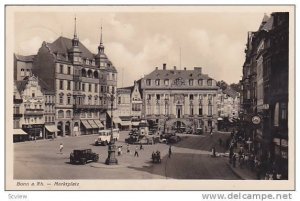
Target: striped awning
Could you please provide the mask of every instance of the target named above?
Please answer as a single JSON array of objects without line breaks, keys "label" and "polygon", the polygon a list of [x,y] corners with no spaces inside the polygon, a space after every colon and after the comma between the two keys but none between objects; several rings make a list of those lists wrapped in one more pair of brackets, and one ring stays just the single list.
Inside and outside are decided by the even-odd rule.
[{"label": "striped awning", "polygon": [[88,129],[92,129],[92,127],[88,122],[87,120],[83,120],[81,121],[85,128]]},{"label": "striped awning", "polygon": [[88,122],[91,126],[93,128],[97,128],[98,129],[99,128],[95,122],[93,121],[95,120],[88,120]]},{"label": "striped awning", "polygon": [[101,120],[94,120],[94,121],[99,128],[104,128],[103,124],[99,121]]},{"label": "striped awning", "polygon": [[[113,122],[116,123],[120,123],[121,125],[122,121],[118,115],[115,114],[117,113],[113,113]],[[107,112],[107,113],[111,119],[111,112]]]},{"label": "striped awning", "polygon": [[13,134],[16,135],[28,135],[26,132],[21,129],[14,129]]},{"label": "striped awning", "polygon": [[50,132],[55,132],[59,131],[56,127],[55,125],[45,125],[45,128]]}]

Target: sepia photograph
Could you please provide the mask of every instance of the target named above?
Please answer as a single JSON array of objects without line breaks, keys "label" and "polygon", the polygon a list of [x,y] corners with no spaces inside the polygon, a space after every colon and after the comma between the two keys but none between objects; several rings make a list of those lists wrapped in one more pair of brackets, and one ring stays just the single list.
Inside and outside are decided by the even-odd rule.
[{"label": "sepia photograph", "polygon": [[236,6],[174,5],[159,6],[93,5],[70,6],[66,5],[17,5],[5,5],[5,97],[6,101],[5,110],[5,186],[6,190],[209,190],[295,190],[295,5]]}]

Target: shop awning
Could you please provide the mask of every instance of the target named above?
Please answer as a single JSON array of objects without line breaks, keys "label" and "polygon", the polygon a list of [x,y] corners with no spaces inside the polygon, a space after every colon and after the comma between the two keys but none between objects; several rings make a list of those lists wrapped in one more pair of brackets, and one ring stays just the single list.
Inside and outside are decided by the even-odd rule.
[{"label": "shop awning", "polygon": [[16,135],[28,135],[26,132],[21,129],[14,129],[13,134]]},{"label": "shop awning", "polygon": [[56,127],[55,125],[45,125],[45,128],[50,132],[55,132],[59,131]]},{"label": "shop awning", "polygon": [[[113,114],[113,122],[116,123],[120,123],[120,125],[122,121],[119,116],[114,113]],[[111,119],[111,112],[107,112],[107,113]]]},{"label": "shop awning", "polygon": [[81,122],[84,126],[86,129],[92,129],[91,125],[86,121],[88,120],[82,120]]},{"label": "shop awning", "polygon": [[131,125],[131,121],[122,121],[121,124],[121,126],[130,126]]},{"label": "shop awning", "polygon": [[103,124],[99,121],[101,120],[94,120],[94,121],[98,127],[99,128],[104,128]]},{"label": "shop awning", "polygon": [[97,128],[98,129],[99,128],[95,122],[93,121],[95,120],[88,120],[88,122],[91,126],[93,128]]}]

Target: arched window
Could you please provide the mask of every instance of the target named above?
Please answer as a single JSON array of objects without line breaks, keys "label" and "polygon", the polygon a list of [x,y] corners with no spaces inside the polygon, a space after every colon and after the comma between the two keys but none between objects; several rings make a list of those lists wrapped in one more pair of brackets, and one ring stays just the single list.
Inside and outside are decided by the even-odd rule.
[{"label": "arched window", "polygon": [[64,100],[64,95],[65,94],[61,93],[59,95],[59,104],[63,104]]},{"label": "arched window", "polygon": [[94,78],[97,78],[97,80],[99,76],[97,71],[94,71]]},{"label": "arched window", "polygon": [[31,73],[30,69],[27,69],[26,72],[26,76],[30,76],[31,74]]},{"label": "arched window", "polygon": [[93,73],[92,70],[88,70],[87,74],[88,76],[86,77],[92,78],[93,77]]},{"label": "arched window", "polygon": [[21,69],[21,74],[19,75],[24,76],[25,76],[25,72],[24,69]]},{"label": "arched window", "polygon": [[58,113],[58,118],[64,118],[64,114],[63,110],[59,110]]},{"label": "arched window", "polygon": [[86,70],[84,69],[82,69],[81,72],[82,77],[86,77]]},{"label": "arched window", "polygon": [[72,111],[68,110],[66,112],[66,118],[70,118],[71,116],[71,112]]}]

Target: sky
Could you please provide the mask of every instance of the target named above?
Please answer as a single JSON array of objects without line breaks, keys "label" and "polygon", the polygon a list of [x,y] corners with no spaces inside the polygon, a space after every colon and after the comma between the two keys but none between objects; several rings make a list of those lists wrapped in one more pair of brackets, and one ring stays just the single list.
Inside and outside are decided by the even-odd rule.
[{"label": "sky", "polygon": [[124,11],[116,9],[112,11],[80,11],[72,10],[67,12],[61,11],[36,11],[16,12],[14,16],[14,50],[16,54],[27,55],[36,54],[43,41],[52,42],[60,36],[72,38],[74,31],[74,19],[75,13],[77,18],[77,32],[79,39],[91,52],[96,53],[100,38],[100,28],[102,23],[103,31],[103,41],[105,48],[105,52],[118,70],[118,87],[124,87],[132,85],[134,81],[151,72],[157,67],[162,68],[163,63],[167,63],[167,70],[177,65],[177,69],[182,68],[192,69],[196,67],[202,67],[202,72],[218,81],[223,80],[229,83],[237,83],[242,77],[242,67],[245,57],[244,51],[247,39],[247,31],[257,31],[265,12],[261,9],[257,11],[245,12],[245,10],[232,12],[216,12],[212,10],[190,11],[183,7],[177,12],[155,11],[147,10],[142,12],[138,9],[131,9],[131,11]]}]

